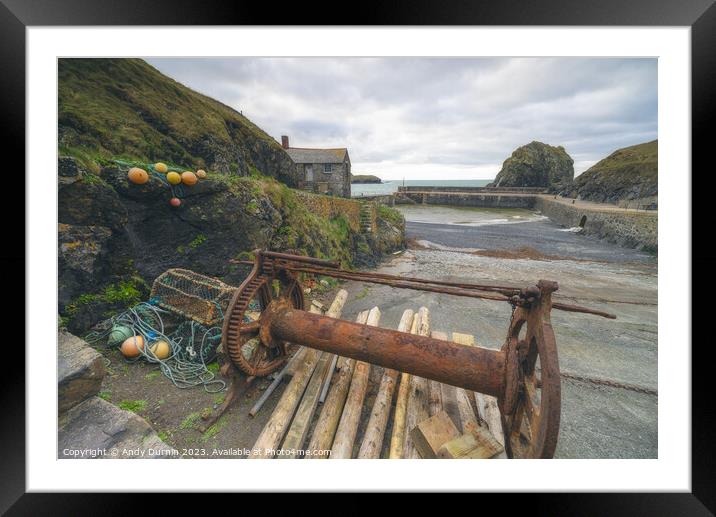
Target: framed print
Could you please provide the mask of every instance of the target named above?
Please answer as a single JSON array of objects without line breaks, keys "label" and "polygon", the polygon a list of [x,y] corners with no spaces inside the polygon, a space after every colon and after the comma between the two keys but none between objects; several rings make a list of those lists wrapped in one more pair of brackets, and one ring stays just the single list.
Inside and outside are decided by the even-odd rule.
[{"label": "framed print", "polygon": [[3,102],[12,170],[25,169],[26,231],[5,248],[5,267],[26,270],[25,285],[5,288],[13,301],[26,291],[25,368],[6,367],[3,507],[13,513],[82,512],[84,492],[265,491],[529,492],[517,504],[551,513],[605,513],[708,514],[713,511],[713,409],[706,371],[713,359],[708,340],[698,339],[705,302],[696,298],[712,267],[712,251],[694,246],[710,234],[710,214],[692,215],[710,191],[707,157],[707,130],[713,118],[715,7],[708,1],[652,5],[549,2],[526,5],[460,2],[440,7],[425,2],[381,5],[371,19],[360,9],[353,20],[305,26],[296,6],[276,10],[269,26],[259,6],[156,3],[99,7],[96,2],[7,2],[2,4]]}]

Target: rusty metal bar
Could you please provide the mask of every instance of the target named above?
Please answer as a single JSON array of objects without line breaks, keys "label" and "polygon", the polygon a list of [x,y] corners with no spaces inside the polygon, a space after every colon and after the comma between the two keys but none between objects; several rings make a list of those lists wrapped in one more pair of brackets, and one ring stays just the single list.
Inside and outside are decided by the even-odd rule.
[{"label": "rusty metal bar", "polygon": [[601,316],[605,318],[612,319],[617,319],[616,315],[608,312],[602,311],[581,306],[561,303],[557,302],[552,302],[552,308],[557,309],[568,312],[581,313],[591,314]]},{"label": "rusty metal bar", "polygon": [[[465,289],[439,286],[435,286],[430,283],[421,283],[405,281],[398,277],[393,280],[378,278],[371,279],[370,282],[400,288],[448,294],[457,296],[477,298],[499,301],[509,301],[509,297],[500,293],[491,294],[483,293],[473,289]],[[355,276],[350,272],[329,271],[316,273],[314,269],[301,267],[290,267],[289,270],[293,271],[320,274],[326,276],[348,280],[368,281],[367,279]]]},{"label": "rusty metal bar", "polygon": [[[351,271],[342,269],[332,270],[320,270],[315,267],[313,273],[328,276],[338,273],[354,275],[358,279],[363,279],[366,281],[373,281],[377,279],[393,280],[398,279],[409,282],[454,287],[487,291],[496,291],[508,295],[516,294],[520,291],[520,287],[498,285],[494,284],[477,284],[461,282],[455,282],[409,277],[398,277],[394,275],[375,273],[371,272]],[[288,264],[282,267],[291,270],[295,270],[295,267]]]},{"label": "rusty metal bar", "polygon": [[272,337],[282,340],[393,369],[501,398],[505,388],[505,357],[502,352],[419,336],[325,317],[284,305],[275,308],[275,312],[270,315],[267,323]]},{"label": "rusty metal bar", "polygon": [[270,251],[261,251],[262,256],[270,258],[309,264],[332,268],[336,268],[340,267],[340,263],[336,261],[327,260],[304,256],[288,254]]}]

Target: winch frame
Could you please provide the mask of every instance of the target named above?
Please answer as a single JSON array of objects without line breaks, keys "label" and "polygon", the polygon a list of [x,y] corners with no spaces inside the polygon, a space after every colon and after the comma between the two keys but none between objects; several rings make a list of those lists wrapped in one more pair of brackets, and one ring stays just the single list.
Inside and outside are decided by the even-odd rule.
[{"label": "winch frame", "polygon": [[[283,365],[287,358],[287,344],[293,343],[389,368],[496,397],[501,414],[506,450],[509,457],[532,458],[552,458],[557,443],[561,406],[561,386],[557,348],[550,316],[552,308],[575,312],[591,313],[612,319],[614,315],[579,306],[552,302],[552,293],[559,289],[556,282],[544,280],[523,289],[503,285],[450,282],[344,270],[334,261],[255,249],[254,260],[251,272],[233,296],[226,313],[223,330],[223,347],[233,365],[251,378],[268,375]],[[507,302],[512,306],[512,316],[505,341],[499,350],[476,347],[339,320],[305,311],[303,291],[299,278],[300,274],[320,275],[342,279],[378,283],[395,287]],[[261,309],[258,319],[251,320],[247,313],[251,300],[257,300]]]}]

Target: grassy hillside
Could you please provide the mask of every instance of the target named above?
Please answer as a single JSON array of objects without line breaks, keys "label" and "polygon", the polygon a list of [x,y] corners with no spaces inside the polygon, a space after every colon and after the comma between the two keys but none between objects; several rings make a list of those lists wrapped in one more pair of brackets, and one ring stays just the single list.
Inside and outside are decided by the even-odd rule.
[{"label": "grassy hillside", "polygon": [[645,198],[658,195],[658,140],[619,149],[593,166],[575,179],[574,184],[564,193],[569,196],[594,201],[616,203],[622,200]]},{"label": "grassy hillside", "polygon": [[279,144],[252,122],[233,109],[186,87],[164,75],[140,59],[59,59],[58,117],[60,153],[77,157],[87,165],[94,168],[104,160],[117,157],[151,162],[159,161],[245,175],[255,168],[290,185],[295,183],[294,165]]}]

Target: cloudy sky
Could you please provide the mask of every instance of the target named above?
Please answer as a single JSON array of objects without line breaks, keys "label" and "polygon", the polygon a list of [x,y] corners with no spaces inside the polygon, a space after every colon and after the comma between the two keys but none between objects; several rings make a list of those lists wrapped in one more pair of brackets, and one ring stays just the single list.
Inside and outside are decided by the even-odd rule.
[{"label": "cloudy sky", "polygon": [[282,134],[289,134],[292,147],[348,147],[354,173],[376,174],[384,179],[492,179],[503,162],[516,147],[537,140],[554,145],[563,145],[574,160],[577,175],[616,149],[657,138],[657,59],[569,58],[158,58],[146,60],[160,71],[195,90],[212,97],[240,111],[279,141]]}]

